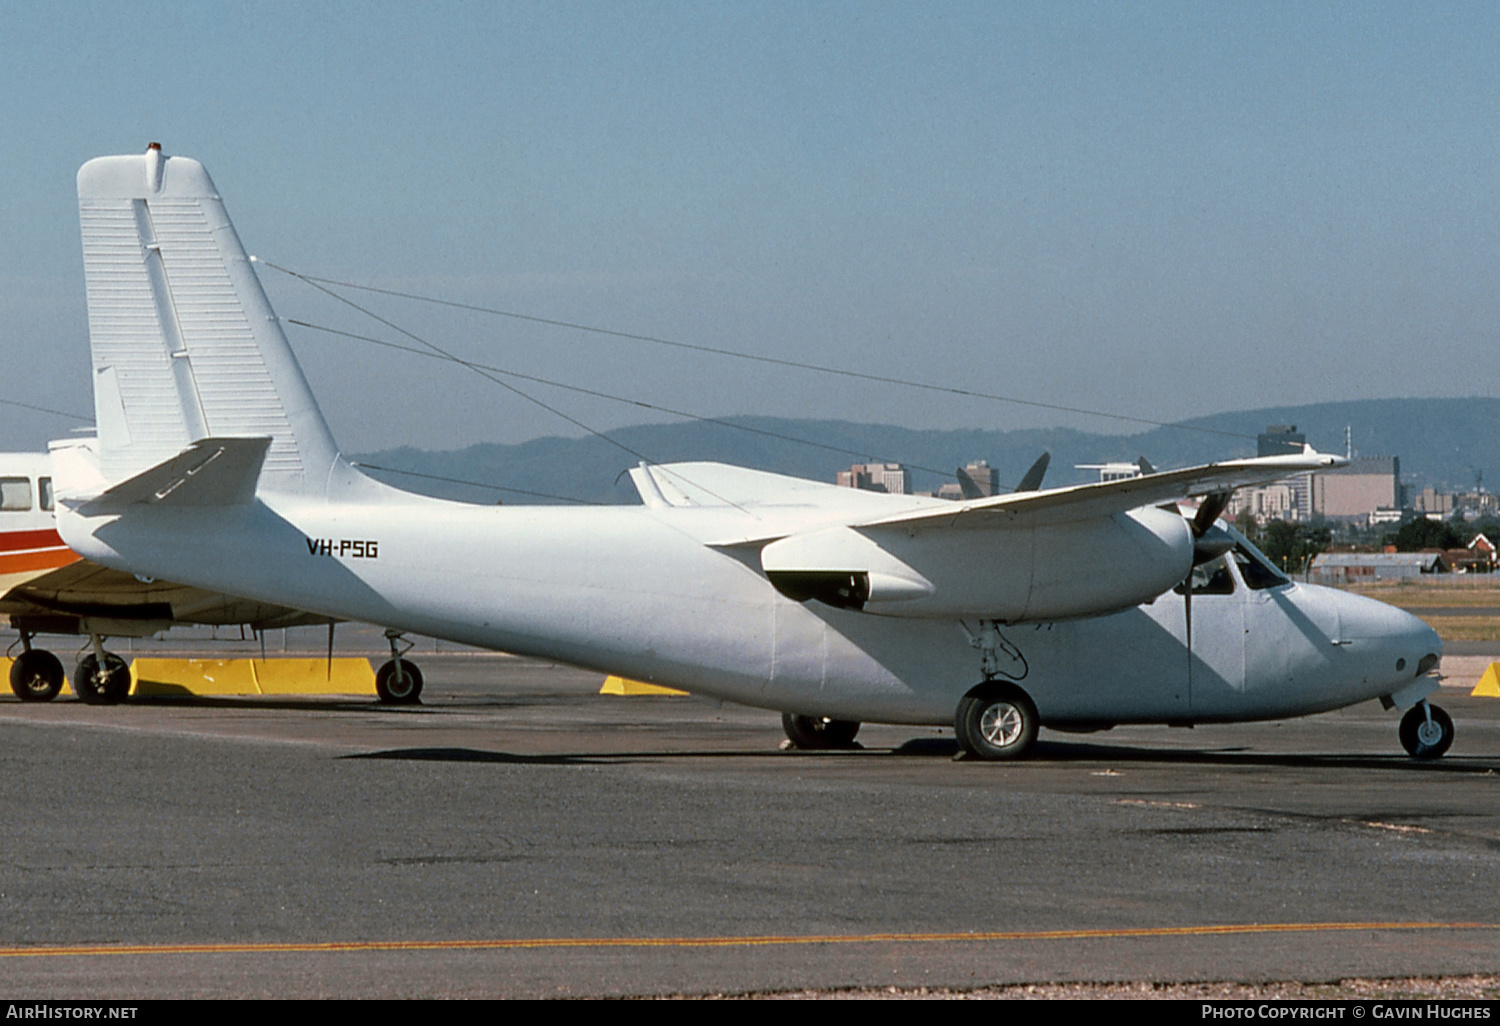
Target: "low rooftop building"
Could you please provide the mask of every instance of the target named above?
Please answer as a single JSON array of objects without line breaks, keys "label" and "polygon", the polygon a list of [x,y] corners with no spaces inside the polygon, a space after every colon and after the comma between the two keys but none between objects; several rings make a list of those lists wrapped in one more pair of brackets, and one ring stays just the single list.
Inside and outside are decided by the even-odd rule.
[{"label": "low rooftop building", "polygon": [[1417,578],[1422,575],[1449,572],[1450,568],[1440,551],[1414,553],[1323,553],[1314,557],[1308,571],[1308,581],[1315,584],[1336,585]]}]

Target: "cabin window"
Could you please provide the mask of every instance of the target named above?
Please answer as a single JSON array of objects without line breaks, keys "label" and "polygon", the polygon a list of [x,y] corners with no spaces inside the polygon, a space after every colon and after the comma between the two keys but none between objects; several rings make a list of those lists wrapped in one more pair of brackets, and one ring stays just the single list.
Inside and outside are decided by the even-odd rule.
[{"label": "cabin window", "polygon": [[29,477],[0,477],[0,511],[29,511],[32,507],[32,487]]},{"label": "cabin window", "polygon": [[40,507],[44,511],[52,511],[54,507],[52,481],[50,477],[42,477],[38,479],[38,487]]}]

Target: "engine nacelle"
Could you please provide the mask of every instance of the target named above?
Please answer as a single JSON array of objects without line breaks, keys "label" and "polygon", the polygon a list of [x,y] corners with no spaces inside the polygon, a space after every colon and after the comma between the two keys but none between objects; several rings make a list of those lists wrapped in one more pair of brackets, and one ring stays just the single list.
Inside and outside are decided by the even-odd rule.
[{"label": "engine nacelle", "polygon": [[761,565],[776,588],[797,601],[815,600],[879,615],[928,618],[986,618],[1008,623],[1039,622],[1107,614],[1151,601],[1184,579],[1193,564],[1194,540],[1188,524],[1178,513],[1147,506],[1124,514],[1063,524],[1019,528],[994,519],[977,526],[936,526],[840,527],[789,537],[767,545],[761,553]]}]

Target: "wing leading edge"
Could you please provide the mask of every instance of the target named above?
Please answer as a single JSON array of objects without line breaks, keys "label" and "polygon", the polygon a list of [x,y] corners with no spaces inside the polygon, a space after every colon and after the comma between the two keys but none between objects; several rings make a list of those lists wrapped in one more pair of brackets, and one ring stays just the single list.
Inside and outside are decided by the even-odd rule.
[{"label": "wing leading edge", "polygon": [[1004,495],[959,503],[957,507],[909,511],[858,523],[857,527],[909,526],[990,528],[1004,525],[1033,526],[1041,519],[1052,525],[1114,515],[1150,505],[1268,483],[1300,473],[1330,469],[1348,464],[1346,458],[1320,453],[1308,446],[1299,454],[1233,460],[1107,482]]}]

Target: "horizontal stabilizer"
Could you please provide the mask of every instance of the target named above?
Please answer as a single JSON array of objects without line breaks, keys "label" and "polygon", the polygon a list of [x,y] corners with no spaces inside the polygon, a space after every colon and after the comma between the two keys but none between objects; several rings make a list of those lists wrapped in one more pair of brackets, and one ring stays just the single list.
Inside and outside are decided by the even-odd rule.
[{"label": "horizontal stabilizer", "polygon": [[206,438],[199,440],[175,456],[115,485],[80,507],[79,512],[88,515],[123,511],[131,505],[154,504],[183,507],[227,506],[248,504],[254,497],[256,485],[272,441],[269,437],[252,438]]}]

